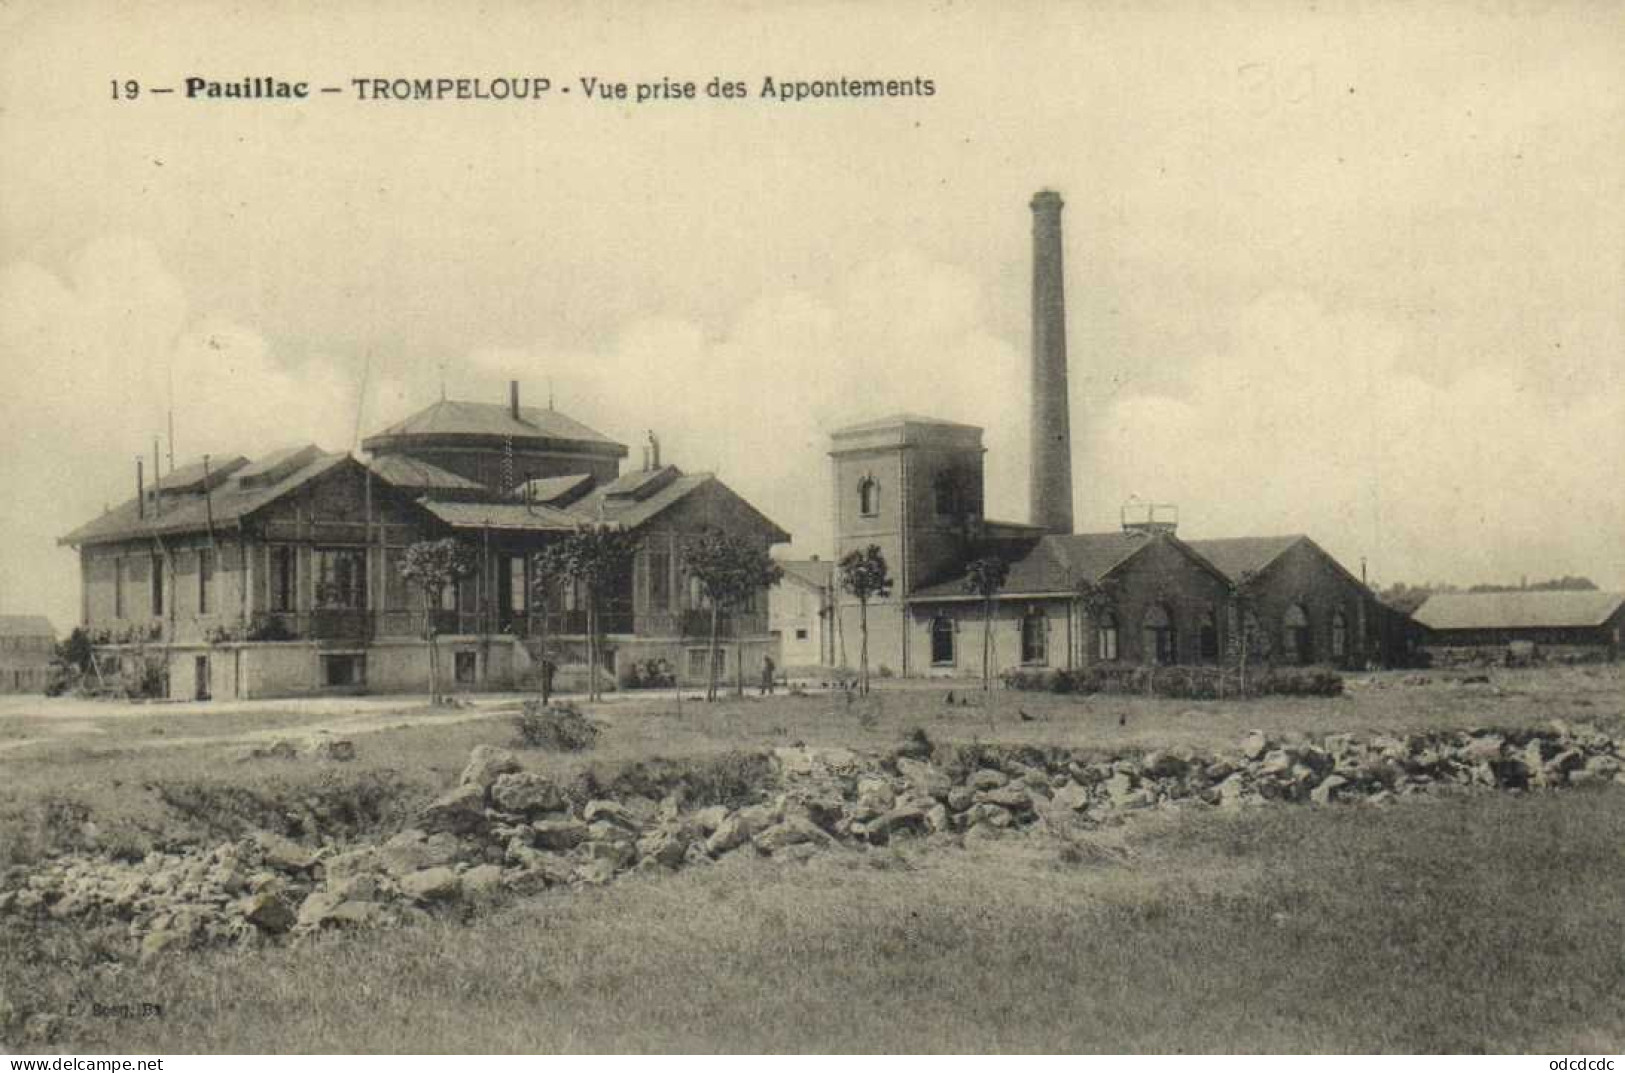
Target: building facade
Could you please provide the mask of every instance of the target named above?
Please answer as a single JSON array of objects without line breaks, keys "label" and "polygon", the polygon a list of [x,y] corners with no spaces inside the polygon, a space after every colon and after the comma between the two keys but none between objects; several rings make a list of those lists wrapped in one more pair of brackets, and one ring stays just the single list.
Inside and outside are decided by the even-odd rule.
[{"label": "building facade", "polygon": [[43,692],[48,684],[55,652],[56,637],[54,628],[47,617],[36,615],[0,615],[0,693],[30,693]]},{"label": "building facade", "polygon": [[1519,641],[1549,651],[1569,651],[1617,659],[1625,650],[1625,594],[1590,591],[1519,591],[1491,593],[1456,593],[1431,595],[1417,610],[1414,617],[1426,631],[1425,644],[1429,649],[1501,648]]},{"label": "building facade", "polygon": [[[96,643],[98,674],[157,679],[147,686],[175,699],[422,690],[429,681],[428,635],[435,638],[444,680],[454,689],[510,689],[534,685],[545,661],[557,669],[561,687],[584,683],[587,632],[586,593],[557,578],[538,593],[532,566],[536,552],[584,526],[603,526],[634,533],[639,547],[632,562],[600,600],[606,674],[621,685],[703,681],[711,618],[682,567],[684,541],[713,526],[741,535],[766,549],[790,537],[713,476],[661,465],[653,444],[638,472],[618,473],[625,448],[560,414],[519,407],[515,384],[507,407],[445,400],[364,442],[377,453],[366,462],[311,447],[282,451],[253,463],[242,457],[178,470],[63,539],[81,554],[82,622]],[[435,608],[400,573],[408,547],[420,540],[457,537],[472,551],[476,569],[443,592]],[[765,595],[722,619],[726,667],[755,674],[770,646]]]},{"label": "building facade", "polygon": [[780,654],[777,658],[781,669],[790,672],[800,669],[829,668],[837,665],[837,640],[835,633],[832,563],[815,557],[809,560],[779,560],[784,573],[782,582],[769,591],[769,632],[778,640]]}]

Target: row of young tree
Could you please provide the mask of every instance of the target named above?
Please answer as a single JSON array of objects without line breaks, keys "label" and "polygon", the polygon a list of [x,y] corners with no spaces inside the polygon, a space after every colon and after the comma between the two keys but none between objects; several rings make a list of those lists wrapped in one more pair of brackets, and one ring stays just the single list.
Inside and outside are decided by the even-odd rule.
[{"label": "row of young tree", "polygon": [[[532,555],[529,560],[530,604],[541,632],[537,640],[545,662],[540,676],[544,704],[550,697],[552,674],[545,655],[548,651],[547,620],[562,582],[573,585],[581,595],[586,617],[588,699],[600,699],[604,652],[602,621],[604,600],[613,585],[627,574],[640,543],[638,536],[615,527],[584,525]],[[766,549],[725,531],[707,528],[684,547],[684,565],[710,609],[707,700],[715,700],[719,692],[719,661],[722,615],[741,611],[755,595],[780,582],[783,572]],[[479,556],[470,545],[453,537],[418,542],[406,548],[399,571],[404,580],[421,590],[424,606],[424,635],[429,644],[430,692],[433,704],[442,700],[436,617],[443,593],[478,570]],[[735,665],[741,665],[743,641],[735,630]],[[742,678],[736,680],[736,691],[743,692]]]},{"label": "row of young tree", "polygon": [[[583,526],[530,557],[530,602],[541,628],[540,649],[547,652],[546,622],[561,581],[574,584],[582,594],[586,613],[588,697],[599,700],[603,664],[602,603],[611,585],[627,573],[640,544],[635,535],[610,526]],[[764,548],[721,530],[708,529],[687,543],[683,555],[686,572],[696,580],[710,613],[706,699],[718,697],[722,615],[741,611],[755,595],[779,583],[784,572]],[[442,695],[434,613],[445,590],[476,571],[479,557],[469,545],[454,538],[418,542],[407,548],[400,570],[403,578],[423,591],[425,611],[424,632],[429,643],[431,699],[438,703]],[[847,553],[836,563],[839,588],[856,600],[859,608],[860,645],[858,691],[869,693],[868,603],[888,596],[894,585],[882,549],[873,544]],[[1267,655],[1267,638],[1254,613],[1258,597],[1257,575],[1247,570],[1231,589],[1230,657],[1238,669],[1244,689],[1250,661]],[[965,591],[980,598],[982,614],[982,689],[991,690],[992,625],[996,600],[1008,580],[1009,564],[997,555],[987,554],[972,560],[966,568]],[[1081,606],[1091,621],[1101,621],[1116,609],[1118,589],[1109,581],[1084,581],[1076,588]],[[735,630],[735,661],[740,667],[743,640]],[[541,674],[544,702],[551,687],[551,674]],[[736,693],[743,690],[742,676],[736,679]]]}]

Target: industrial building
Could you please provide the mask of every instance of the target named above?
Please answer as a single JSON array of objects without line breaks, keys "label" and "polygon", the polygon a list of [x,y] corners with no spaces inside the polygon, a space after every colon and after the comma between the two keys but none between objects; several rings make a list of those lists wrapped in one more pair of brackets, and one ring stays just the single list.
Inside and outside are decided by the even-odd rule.
[{"label": "industrial building", "polygon": [[43,692],[48,683],[56,645],[55,630],[48,618],[38,615],[8,615],[0,615],[0,693],[28,693]]},{"label": "industrial building", "polygon": [[1543,653],[1618,657],[1625,649],[1625,594],[1595,591],[1522,590],[1501,592],[1431,594],[1413,615],[1426,631],[1426,645],[1431,649],[1500,648],[1519,642],[1538,647]]},{"label": "industrial building", "polygon": [[[62,538],[81,555],[82,621],[95,642],[103,673],[153,673],[170,698],[238,698],[353,691],[417,691],[429,685],[428,631],[433,631],[454,689],[508,689],[534,683],[544,658],[560,668],[561,686],[585,672],[586,596],[572,583],[553,581],[543,603],[527,577],[534,552],[582,526],[608,526],[638,535],[634,562],[600,602],[607,672],[623,683],[658,675],[698,683],[707,679],[711,613],[681,561],[684,542],[707,528],[725,529],[766,549],[790,537],[717,478],[662,463],[652,434],[638,470],[619,472],[628,448],[552,409],[522,407],[515,382],[506,405],[444,399],[363,441],[366,460],[306,445],[260,458],[207,459],[148,482],[137,468],[136,496]],[[401,560],[412,543],[449,536],[461,537],[477,555],[477,571],[444,592],[436,609],[400,573]],[[756,675],[771,646],[765,595],[721,618],[723,674]]]},{"label": "industrial building", "polygon": [[[1186,541],[1178,536],[1176,517],[1148,506],[1110,533],[1074,534],[1061,214],[1064,202],[1051,190],[1033,197],[1030,523],[987,519],[981,427],[903,413],[838,429],[830,440],[835,504],[835,558],[875,544],[889,563],[893,591],[868,605],[870,664],[904,676],[981,675],[983,603],[967,584],[966,567],[975,558],[994,555],[1008,563],[1009,575],[993,601],[990,670],[1072,669],[1091,664],[1211,664],[1220,662],[1243,630],[1268,662],[1356,668],[1404,660],[1409,640],[1400,616],[1379,603],[1369,588],[1306,535]],[[844,591],[838,598],[838,629],[851,639],[859,634],[857,601]],[[1089,591],[1110,593],[1109,600],[1084,598]]]}]

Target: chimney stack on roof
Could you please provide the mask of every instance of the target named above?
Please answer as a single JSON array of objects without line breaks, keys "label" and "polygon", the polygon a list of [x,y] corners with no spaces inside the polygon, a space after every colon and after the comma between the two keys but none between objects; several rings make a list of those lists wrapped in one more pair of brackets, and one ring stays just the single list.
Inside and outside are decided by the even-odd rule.
[{"label": "chimney stack on roof", "polygon": [[138,517],[144,519],[146,515],[145,506],[144,471],[144,466],[142,457],[138,455],[135,460],[136,466],[137,499],[138,505]]},{"label": "chimney stack on roof", "polygon": [[516,380],[510,380],[510,415],[516,421],[520,420],[519,382]]},{"label": "chimney stack on roof", "polygon": [[1032,197],[1033,227],[1032,356],[1030,514],[1032,523],[1054,533],[1071,534],[1074,529],[1067,356],[1065,330],[1061,212],[1064,203],[1058,193],[1043,189]]}]

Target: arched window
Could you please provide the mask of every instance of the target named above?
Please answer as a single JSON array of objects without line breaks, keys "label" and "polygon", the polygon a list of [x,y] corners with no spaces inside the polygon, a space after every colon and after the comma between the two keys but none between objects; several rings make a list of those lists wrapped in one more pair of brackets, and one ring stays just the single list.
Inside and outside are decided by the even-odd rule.
[{"label": "arched window", "polygon": [[934,665],[952,666],[956,662],[955,639],[955,625],[953,620],[946,616],[938,616],[931,622],[931,660]]},{"label": "arched window", "polygon": [[860,514],[864,516],[876,516],[879,511],[879,485],[872,477],[863,477],[858,486]]},{"label": "arched window", "polygon": [[1331,626],[1331,655],[1340,662],[1348,657],[1348,641],[1347,620],[1342,610],[1335,610],[1332,615]]},{"label": "arched window", "polygon": [[1023,664],[1034,664],[1041,665],[1047,663],[1048,620],[1042,608],[1032,608],[1024,615],[1021,622],[1021,660]]},{"label": "arched window", "polygon": [[1142,656],[1147,663],[1170,664],[1177,661],[1176,637],[1172,618],[1165,607],[1155,603],[1147,611],[1142,624]]},{"label": "arched window", "polygon": [[1203,612],[1200,620],[1199,633],[1200,658],[1204,662],[1217,662],[1219,657],[1219,641],[1216,612],[1210,607]]},{"label": "arched window", "polygon": [[1118,659],[1118,621],[1114,612],[1106,611],[1100,615],[1096,628],[1096,657],[1103,661],[1114,661]]},{"label": "arched window", "polygon": [[1310,663],[1312,659],[1312,649],[1308,615],[1301,604],[1292,604],[1286,611],[1283,617],[1283,655],[1286,661],[1301,665]]}]

